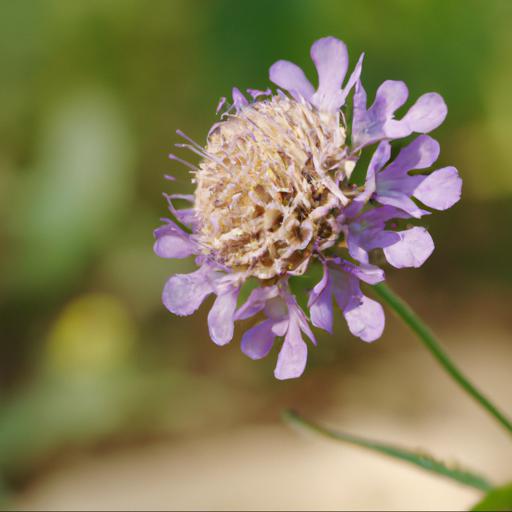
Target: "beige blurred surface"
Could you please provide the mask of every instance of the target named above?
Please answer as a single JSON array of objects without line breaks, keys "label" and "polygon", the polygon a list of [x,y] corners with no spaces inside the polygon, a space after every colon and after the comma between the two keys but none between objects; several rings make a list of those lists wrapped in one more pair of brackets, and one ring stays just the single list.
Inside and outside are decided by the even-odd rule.
[{"label": "beige blurred surface", "polygon": [[[277,422],[246,424],[221,433],[206,434],[138,447],[80,456],[46,473],[25,490],[15,505],[23,509],[42,510],[380,510],[467,510],[479,497],[479,492],[426,473],[408,465],[308,434],[298,432]],[[388,360],[361,362],[357,373],[340,380],[335,395],[341,397],[318,420],[346,431],[393,442],[412,448],[427,448],[437,457],[479,470],[497,483],[505,480],[512,470],[512,451],[508,437],[442,373],[423,349],[413,342],[406,350],[385,356]],[[450,350],[463,368],[508,411],[512,410],[512,401],[509,390],[512,345],[507,332],[486,325],[486,336],[493,339],[493,351],[482,351],[482,337],[466,322],[461,321],[441,334],[451,340]]]}]

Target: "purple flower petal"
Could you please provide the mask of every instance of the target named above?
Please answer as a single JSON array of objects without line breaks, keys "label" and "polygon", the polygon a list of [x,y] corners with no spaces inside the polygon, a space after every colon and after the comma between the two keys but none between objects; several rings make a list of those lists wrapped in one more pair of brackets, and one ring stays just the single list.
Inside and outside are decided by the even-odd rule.
[{"label": "purple flower petal", "polygon": [[278,356],[278,359],[274,374],[276,378],[281,380],[300,377],[304,371],[307,359],[307,346],[302,337],[298,319],[291,318],[283,344]]},{"label": "purple flower petal", "polygon": [[394,111],[404,104],[408,96],[408,91],[406,86],[403,82],[387,80],[383,83],[377,91],[374,104],[366,111],[366,93],[360,81],[357,82],[354,98],[354,110],[352,140],[355,147],[359,148],[377,141],[388,138],[402,138],[412,133],[406,124],[402,124],[398,121],[393,120]]},{"label": "purple flower petal", "polygon": [[230,287],[226,292],[218,295],[208,315],[208,326],[211,339],[218,345],[224,345],[230,342],[233,336],[234,330],[234,314],[236,309],[239,287]]},{"label": "purple flower petal", "polygon": [[[398,139],[406,137],[412,133],[412,131],[407,124],[402,121],[404,120],[388,119],[383,125],[382,132],[381,136],[387,139]],[[379,139],[378,138],[371,141],[374,142]]]},{"label": "purple flower petal", "polygon": [[368,170],[367,179],[369,178],[374,180],[377,174],[384,166],[388,162],[390,158],[391,152],[391,144],[387,141],[382,141],[377,148],[373,155],[369,165]]},{"label": "purple flower petal", "polygon": [[320,110],[334,111],[338,109],[342,102],[341,95],[341,87],[348,68],[348,54],[346,46],[343,42],[333,37],[328,37],[317,40],[311,47],[311,57],[315,64],[319,78],[319,85],[315,93],[311,99],[312,103]]},{"label": "purple flower petal", "polygon": [[383,187],[385,183],[393,178],[408,176],[408,172],[411,170],[425,169],[431,166],[438,158],[440,149],[439,144],[435,139],[427,135],[420,135],[409,144],[400,150],[398,156],[377,176],[381,184],[378,190]]},{"label": "purple flower petal", "polygon": [[375,151],[368,167],[365,183],[364,191],[355,197],[353,201],[345,208],[344,215],[349,218],[354,217],[358,214],[376,191],[376,178],[377,174],[389,160],[391,152],[391,146],[388,141],[382,141]]},{"label": "purple flower petal", "polygon": [[276,286],[269,286],[265,287],[260,287],[253,290],[247,300],[235,313],[235,320],[241,320],[249,318],[253,316],[264,309],[267,301],[272,298],[277,297],[278,293],[278,290]]},{"label": "purple flower petal", "polygon": [[430,235],[426,229],[422,227],[413,227],[413,228],[397,233],[401,239],[396,243],[383,249],[387,260],[392,265],[397,268],[402,268],[411,267],[418,268],[425,262],[432,253],[434,249],[434,243]]},{"label": "purple flower petal", "polygon": [[307,319],[303,311],[296,301],[293,296],[293,303],[288,303],[290,322],[293,318],[297,321],[302,332],[310,339],[312,343],[316,345],[317,343],[316,339],[310,327]]},{"label": "purple flower petal", "polygon": [[270,351],[274,342],[276,335],[273,331],[274,322],[268,319],[257,324],[247,331],[242,335],[241,346],[242,352],[252,359],[260,359],[265,357]]},{"label": "purple flower petal", "polygon": [[197,253],[197,244],[192,240],[188,234],[171,221],[167,221],[169,223],[155,230],[154,234],[156,239],[154,246],[154,251],[159,257],[166,258],[176,258],[178,259],[185,258]]},{"label": "purple flower petal", "polygon": [[383,207],[370,210],[361,215],[350,223],[348,227],[347,242],[349,253],[353,258],[365,264],[369,263],[369,257],[368,252],[377,248],[382,248],[397,242],[400,238],[395,233],[385,230],[385,222],[395,217],[403,216],[399,210],[389,207]]},{"label": "purple flower petal", "polygon": [[273,293],[270,293],[267,298],[265,303],[264,310],[266,316],[276,322],[289,317],[289,310],[288,306],[286,302],[281,295],[273,296]]},{"label": "purple flower petal", "polygon": [[244,107],[248,105],[248,101],[238,88],[234,87],[233,87],[232,91],[233,103],[234,106],[237,111]]},{"label": "purple flower petal", "polygon": [[256,99],[261,96],[271,96],[272,92],[270,88],[268,88],[264,91],[256,89],[248,88],[247,91],[252,97],[254,99]]},{"label": "purple flower petal", "polygon": [[359,266],[354,265],[352,272],[352,274],[362,281],[372,285],[382,282],[385,278],[384,271],[378,267],[374,265],[362,264]]},{"label": "purple flower petal", "polygon": [[409,95],[407,85],[402,81],[386,80],[381,84],[377,90],[374,103],[369,110],[374,114],[382,118],[390,118],[398,108],[405,104]]},{"label": "purple flower petal", "polygon": [[329,269],[333,293],[337,306],[343,311],[352,304],[357,303],[357,299],[361,294],[357,278],[343,268],[334,267],[330,264]]},{"label": "purple flower petal", "polygon": [[333,332],[333,308],[331,292],[329,288],[326,288],[315,302],[313,302],[309,308],[311,321],[315,327],[322,329],[332,334]]},{"label": "purple flower petal", "polygon": [[420,185],[414,190],[414,196],[427,206],[437,210],[446,210],[458,202],[461,196],[462,181],[455,167],[446,167],[435,171],[426,177]]},{"label": "purple flower petal", "polygon": [[376,302],[364,296],[360,289],[359,282],[361,278],[369,283],[374,284],[384,279],[383,271],[372,265],[363,265],[359,266],[339,258],[330,260],[325,271],[329,277],[324,276],[310,296],[310,311],[321,297],[326,303],[332,292],[338,306],[342,311],[351,332],[365,341],[372,341],[381,336],[384,325],[384,315],[382,307]]},{"label": "purple flower petal", "polygon": [[164,287],[162,298],[164,304],[168,310],[177,315],[182,316],[189,315],[195,312],[200,306],[205,298],[214,291],[209,276],[212,270],[204,266],[194,272],[189,274],[178,274],[173,276],[169,279]]},{"label": "purple flower petal", "polygon": [[362,53],[356,65],[345,86],[341,91],[340,100],[340,108],[344,104],[346,99],[352,88],[353,88],[360,78],[361,73],[362,69],[362,65],[364,57],[364,53]]},{"label": "purple flower petal", "polygon": [[395,218],[408,218],[409,216],[402,211],[400,209],[388,206],[383,207],[370,209],[358,218],[360,219],[364,219],[365,222],[368,222],[374,225],[383,225],[383,223]]},{"label": "purple flower petal", "polygon": [[384,315],[382,307],[376,302],[364,296],[361,292],[358,279],[353,270],[354,265],[347,262],[341,261],[340,270],[336,268],[330,267],[330,273],[332,281],[332,288],[336,301],[346,320],[351,333],[365,341],[372,341],[381,336],[384,325]]},{"label": "purple flower petal", "polygon": [[384,205],[392,206],[400,209],[407,213],[411,216],[415,218],[419,218],[430,213],[420,208],[406,195],[402,193],[387,193],[386,195],[382,195],[378,194],[375,197],[378,202]]},{"label": "purple flower petal", "polygon": [[349,231],[349,235],[347,241],[347,246],[350,256],[356,260],[362,263],[369,263],[369,257],[368,250],[364,249],[365,245],[364,240],[357,236],[352,235]]},{"label": "purple flower petal", "polygon": [[402,82],[388,80],[381,85],[377,91],[374,103],[368,110],[366,109],[367,97],[360,81],[357,82],[354,97],[354,108],[352,138],[354,146],[359,149],[369,144],[385,139],[394,139],[406,137],[414,132],[425,133],[432,130],[441,124],[446,115],[446,106],[441,96],[436,93],[429,93],[420,97],[401,120],[394,119],[394,112],[406,102],[408,95],[407,86]]},{"label": "purple flower petal", "polygon": [[374,341],[382,335],[385,323],[385,318],[382,306],[377,302],[361,294],[360,304],[358,306],[344,310],[344,315],[351,333],[364,341],[369,342]]},{"label": "purple flower petal", "polygon": [[427,133],[433,130],[442,124],[447,114],[447,107],[442,97],[436,93],[428,93],[421,96],[405,115],[403,121],[410,127],[411,131],[422,133]]},{"label": "purple flower petal", "polygon": [[282,319],[277,321],[273,319],[272,332],[277,336],[283,336],[286,334],[288,327],[289,323],[289,319],[287,315],[286,317]]},{"label": "purple flower petal", "polygon": [[194,208],[177,209],[174,207],[173,200],[180,199],[188,201],[192,203],[194,202],[194,196],[186,194],[165,194],[169,209],[176,219],[177,219],[185,226],[190,228],[195,231],[197,227],[198,223],[198,219]]},{"label": "purple flower petal", "polygon": [[360,80],[356,80],[355,89],[353,100],[353,112],[352,135],[352,144],[357,147],[363,145],[365,134],[365,123],[367,120],[367,94]]},{"label": "purple flower petal", "polygon": [[313,86],[306,77],[302,69],[294,63],[284,60],[280,60],[273,64],[269,71],[269,76],[270,80],[280,87],[290,92],[291,94],[298,102],[302,96],[308,102],[314,93],[314,88]]},{"label": "purple flower petal", "polygon": [[320,282],[314,287],[309,296],[308,304],[311,321],[314,326],[322,329],[332,334],[333,318],[332,292],[329,278],[329,274],[327,266],[324,266],[324,273]]},{"label": "purple flower petal", "polygon": [[218,114],[226,102],[226,97],[221,97],[219,101],[216,109],[216,113]]},{"label": "purple flower petal", "polygon": [[410,170],[428,168],[435,162],[439,154],[439,143],[427,135],[421,135],[400,151],[396,159],[383,170],[377,173],[375,178],[376,184],[375,199],[382,204],[396,207],[402,209],[410,215],[417,218],[429,213],[417,206],[411,198],[413,196],[432,208],[443,210],[449,208],[460,199],[462,182],[455,168],[451,167],[444,168],[427,175],[409,175]]}]

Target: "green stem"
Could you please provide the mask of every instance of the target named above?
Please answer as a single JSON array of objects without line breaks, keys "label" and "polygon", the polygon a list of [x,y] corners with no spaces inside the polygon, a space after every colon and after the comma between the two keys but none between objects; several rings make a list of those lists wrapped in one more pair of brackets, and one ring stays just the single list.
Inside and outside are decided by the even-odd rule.
[{"label": "green stem", "polygon": [[489,399],[476,388],[454,364],[444,350],[439,342],[430,330],[407,304],[400,298],[383,282],[372,287],[377,295],[412,329],[438,362],[457,383],[512,435],[512,423]]},{"label": "green stem", "polygon": [[286,422],[333,440],[350,444],[396,459],[403,461],[421,468],[422,469],[454,480],[470,487],[485,491],[489,491],[493,486],[488,480],[480,475],[457,466],[451,467],[427,454],[423,453],[414,452],[398,446],[365,438],[342,432],[332,430],[307,420],[294,411],[290,410],[283,411],[283,418]]}]

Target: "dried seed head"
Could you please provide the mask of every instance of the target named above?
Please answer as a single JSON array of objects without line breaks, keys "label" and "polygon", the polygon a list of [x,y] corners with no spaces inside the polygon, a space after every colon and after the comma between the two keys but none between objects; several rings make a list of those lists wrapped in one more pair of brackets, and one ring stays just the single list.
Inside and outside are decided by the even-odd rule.
[{"label": "dried seed head", "polygon": [[286,273],[303,274],[314,249],[332,246],[340,234],[335,218],[348,200],[341,190],[353,167],[353,163],[346,159],[345,132],[337,113],[321,113],[306,103],[300,103],[279,94],[270,99],[246,106],[223,122],[219,123],[210,134],[206,149],[208,157],[203,160],[196,175],[195,209],[200,221],[199,238],[204,250],[225,266],[246,272],[260,279],[269,279]]}]

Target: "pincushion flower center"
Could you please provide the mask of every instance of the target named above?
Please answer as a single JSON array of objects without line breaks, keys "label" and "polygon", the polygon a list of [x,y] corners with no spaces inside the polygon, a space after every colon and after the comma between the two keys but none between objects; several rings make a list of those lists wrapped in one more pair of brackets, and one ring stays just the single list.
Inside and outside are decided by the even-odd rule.
[{"label": "pincushion flower center", "polygon": [[348,201],[342,190],[353,164],[346,157],[345,130],[340,121],[338,113],[321,113],[305,102],[298,102],[283,95],[276,95],[270,99],[245,106],[216,126],[209,136],[206,148],[207,157],[200,164],[196,176],[195,209],[200,222],[199,239],[204,252],[226,267],[246,272],[260,279],[268,279],[287,273],[303,274],[314,248],[322,249],[334,244],[339,235],[339,228],[335,220],[341,209]]}]

